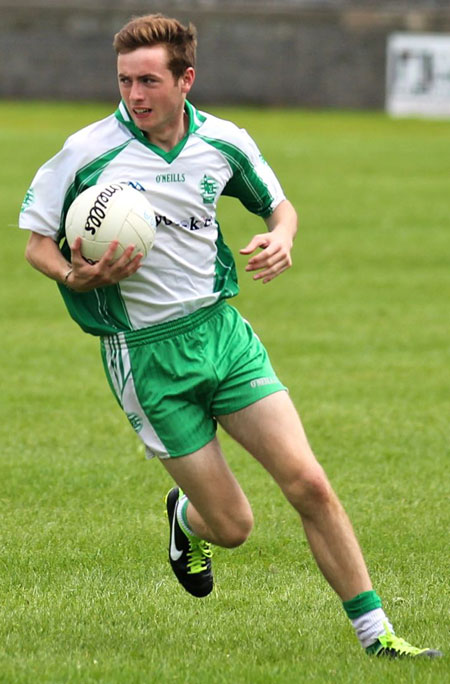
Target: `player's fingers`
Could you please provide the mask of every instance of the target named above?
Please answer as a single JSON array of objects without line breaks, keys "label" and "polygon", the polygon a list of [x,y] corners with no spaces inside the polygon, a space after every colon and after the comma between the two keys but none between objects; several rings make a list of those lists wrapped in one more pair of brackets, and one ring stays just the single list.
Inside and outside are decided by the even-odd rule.
[{"label": "player's fingers", "polygon": [[245,248],[240,249],[240,254],[248,254],[252,253],[255,249],[259,248],[263,249],[267,247],[269,243],[268,239],[266,235],[255,235]]},{"label": "player's fingers", "polygon": [[259,254],[249,259],[245,271],[252,271],[259,270],[268,266],[271,266],[284,258],[284,254],[277,246],[271,245],[267,249],[263,251]]},{"label": "player's fingers", "polygon": [[72,263],[77,260],[81,260],[82,259],[81,250],[82,241],[81,237],[77,236],[74,241],[70,247],[71,251]]},{"label": "player's fingers", "polygon": [[107,263],[110,268],[116,271],[121,271],[130,262],[130,258],[135,248],[134,245],[129,245],[120,255],[116,255],[115,249],[110,256]]},{"label": "player's fingers", "polygon": [[254,280],[262,280],[263,285],[264,284],[272,280],[285,271],[290,267],[286,264],[275,269],[268,269],[265,271],[259,273],[254,276]]},{"label": "player's fingers", "polygon": [[124,273],[126,278],[131,275],[138,270],[144,255],[140,252],[127,262],[123,268]]},{"label": "player's fingers", "polygon": [[267,284],[265,283],[269,282],[278,276],[289,268],[288,264],[287,266],[283,267],[276,272],[274,273],[269,274],[262,279],[262,284]]},{"label": "player's fingers", "polygon": [[257,270],[273,266],[284,261],[289,260],[289,256],[287,252],[282,250],[279,246],[273,246],[273,245],[260,254],[250,259],[245,270],[250,271]]},{"label": "player's fingers", "polygon": [[113,240],[109,245],[107,249],[101,258],[98,263],[100,269],[105,266],[109,266],[113,265],[116,261],[114,257],[116,250],[119,244],[119,240]]},{"label": "player's fingers", "polygon": [[131,245],[125,249],[123,253],[115,263],[113,267],[115,273],[119,279],[127,277],[136,271],[139,267],[144,256],[142,252],[135,254],[132,253],[135,252],[135,247]]},{"label": "player's fingers", "polygon": [[274,255],[280,250],[280,246],[275,243],[269,243],[261,249],[262,250],[250,258],[248,263],[264,263],[268,259],[269,259]]},{"label": "player's fingers", "polygon": [[80,236],[77,236],[71,246],[71,250],[74,251],[80,251],[82,242],[82,240]]},{"label": "player's fingers", "polygon": [[263,279],[264,282],[268,277],[271,279],[280,273],[288,268],[292,265],[292,261],[290,257],[284,254],[283,256],[274,260],[270,263],[265,264],[264,268],[262,269],[256,274],[252,277],[256,280]]}]

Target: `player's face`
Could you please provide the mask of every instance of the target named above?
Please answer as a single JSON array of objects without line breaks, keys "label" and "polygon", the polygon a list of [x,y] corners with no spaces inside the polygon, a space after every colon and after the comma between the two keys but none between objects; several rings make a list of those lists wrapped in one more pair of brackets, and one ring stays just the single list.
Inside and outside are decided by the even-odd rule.
[{"label": "player's face", "polygon": [[118,76],[120,93],[135,124],[146,133],[150,141],[155,141],[183,125],[183,119],[184,101],[194,81],[195,73],[193,68],[188,68],[185,73],[180,79],[176,80],[168,67],[168,55],[165,45],[158,45],[150,47],[142,47],[128,53],[118,54]]}]

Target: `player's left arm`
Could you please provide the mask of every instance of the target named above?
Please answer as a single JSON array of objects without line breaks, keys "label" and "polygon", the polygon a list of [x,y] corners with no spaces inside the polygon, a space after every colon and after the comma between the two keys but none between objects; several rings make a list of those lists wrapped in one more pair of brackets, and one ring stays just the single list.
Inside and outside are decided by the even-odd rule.
[{"label": "player's left arm", "polygon": [[260,251],[249,259],[245,271],[257,271],[253,277],[254,280],[262,279],[263,284],[270,281],[292,265],[291,251],[297,230],[297,214],[292,204],[286,198],[276,207],[274,211],[265,221],[269,232],[255,235],[247,246],[239,251],[244,255],[250,255],[260,248]]}]

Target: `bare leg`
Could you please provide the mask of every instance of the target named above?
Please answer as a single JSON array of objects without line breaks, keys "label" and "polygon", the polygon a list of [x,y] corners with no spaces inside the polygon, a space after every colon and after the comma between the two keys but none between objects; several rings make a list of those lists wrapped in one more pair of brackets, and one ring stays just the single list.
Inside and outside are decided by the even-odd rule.
[{"label": "bare leg", "polygon": [[216,437],[203,448],[189,455],[161,461],[169,473],[186,494],[189,500],[187,514],[189,525],[198,537],[217,545],[227,547],[234,547],[243,543],[249,535],[253,525],[252,511],[246,497],[224,458]]},{"label": "bare leg", "polygon": [[286,392],[278,392],[236,413],[220,416],[219,421],[227,432],[250,452],[267,470],[279,485],[286,497],[299,513],[313,554],[324,576],[343,601],[347,600],[362,592],[370,590],[372,586],[361,551],[349,519],[330,485],[322,468],[313,454],[308,442],[299,417]]}]

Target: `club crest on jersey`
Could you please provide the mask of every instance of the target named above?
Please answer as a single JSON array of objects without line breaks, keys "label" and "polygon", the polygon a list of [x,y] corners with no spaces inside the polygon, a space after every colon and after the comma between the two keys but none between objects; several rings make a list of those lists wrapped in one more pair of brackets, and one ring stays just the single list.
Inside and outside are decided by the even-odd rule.
[{"label": "club crest on jersey", "polygon": [[218,190],[218,182],[212,177],[205,174],[202,179],[200,183],[200,189],[204,205],[205,204],[213,204],[216,198]]},{"label": "club crest on jersey", "polygon": [[35,195],[34,188],[30,187],[27,192],[22,203],[21,209],[20,211],[21,213],[25,211],[28,207],[32,205],[35,200]]},{"label": "club crest on jersey", "polygon": [[135,413],[126,413],[126,415],[133,429],[138,433],[142,430],[143,426],[143,422],[142,418]]}]

